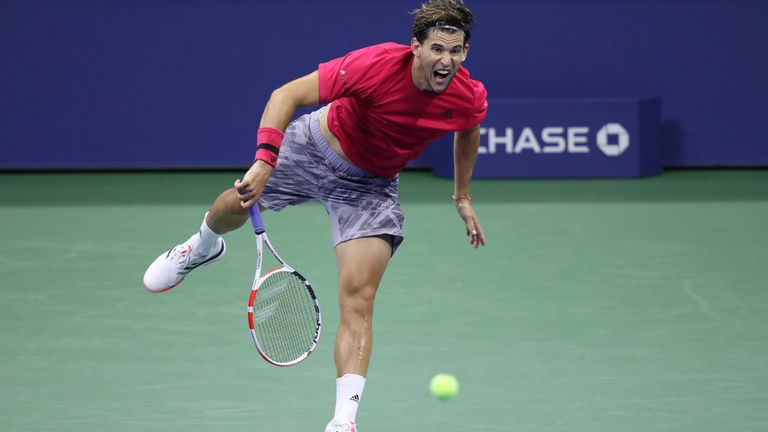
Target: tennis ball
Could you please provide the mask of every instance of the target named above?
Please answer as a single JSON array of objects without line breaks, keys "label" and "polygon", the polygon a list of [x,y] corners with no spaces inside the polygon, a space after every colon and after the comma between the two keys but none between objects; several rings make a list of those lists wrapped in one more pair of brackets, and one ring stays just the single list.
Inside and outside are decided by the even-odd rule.
[{"label": "tennis ball", "polygon": [[459,385],[457,380],[453,375],[442,373],[434,376],[430,382],[430,391],[432,395],[438,399],[443,400],[451,399],[457,395],[459,390]]}]

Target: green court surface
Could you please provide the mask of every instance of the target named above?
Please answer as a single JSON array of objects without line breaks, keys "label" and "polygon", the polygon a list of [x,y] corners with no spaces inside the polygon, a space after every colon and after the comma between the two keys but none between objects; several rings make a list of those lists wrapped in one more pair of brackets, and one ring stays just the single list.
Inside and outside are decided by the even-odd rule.
[{"label": "green court surface", "polygon": [[[764,170],[670,171],[659,177],[637,180],[551,180],[475,181],[473,200],[489,240],[481,251],[470,248],[451,201],[452,182],[419,172],[402,175],[401,196],[406,216],[406,240],[390,265],[376,300],[374,358],[357,420],[361,432],[421,431],[426,432],[764,431],[768,429],[768,171]],[[235,172],[208,173],[122,173],[0,174],[0,431],[197,432],[321,432],[332,414],[335,390],[332,351],[337,320],[335,259],[323,207],[311,204],[264,216],[272,242],[290,263],[313,281],[325,317],[319,349],[303,363],[290,369],[268,366],[253,349],[246,323],[246,303],[255,264],[253,233],[244,228],[227,236],[228,254],[220,263],[194,271],[180,287],[163,294],[148,294],[140,282],[146,266],[159,254],[195,232],[209,203],[239,175]],[[438,372],[453,372],[462,384],[458,398],[438,402],[428,394],[428,380]]]}]

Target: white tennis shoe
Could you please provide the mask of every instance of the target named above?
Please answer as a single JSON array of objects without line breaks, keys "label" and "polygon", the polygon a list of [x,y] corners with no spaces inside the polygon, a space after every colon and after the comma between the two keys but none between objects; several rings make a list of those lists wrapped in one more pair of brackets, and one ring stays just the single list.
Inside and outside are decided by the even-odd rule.
[{"label": "white tennis shoe", "polygon": [[196,250],[194,240],[197,234],[184,243],[178,245],[165,253],[161,254],[148,268],[143,277],[143,285],[149,292],[158,293],[167,291],[179,285],[190,271],[202,265],[210,264],[222,258],[226,251],[226,244],[223,239],[219,238],[214,248],[207,251]]},{"label": "white tennis shoe", "polygon": [[357,432],[356,426],[354,421],[336,419],[332,419],[326,427],[325,432]]}]

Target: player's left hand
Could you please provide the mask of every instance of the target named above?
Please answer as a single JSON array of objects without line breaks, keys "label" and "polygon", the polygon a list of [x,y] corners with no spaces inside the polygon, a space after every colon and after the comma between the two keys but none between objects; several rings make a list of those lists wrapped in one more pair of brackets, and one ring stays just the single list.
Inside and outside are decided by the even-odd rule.
[{"label": "player's left hand", "polygon": [[477,249],[481,245],[485,246],[485,237],[481,226],[472,206],[470,200],[463,199],[456,201],[456,208],[460,216],[465,223],[466,227],[466,233],[470,240],[470,244]]}]

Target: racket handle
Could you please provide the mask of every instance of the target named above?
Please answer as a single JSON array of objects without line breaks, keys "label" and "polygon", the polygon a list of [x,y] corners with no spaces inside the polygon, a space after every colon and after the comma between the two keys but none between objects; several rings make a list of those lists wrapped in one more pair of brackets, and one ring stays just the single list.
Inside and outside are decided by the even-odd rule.
[{"label": "racket handle", "polygon": [[264,226],[260,212],[258,202],[251,207],[249,209],[250,218],[255,234],[259,235],[265,232]]}]

